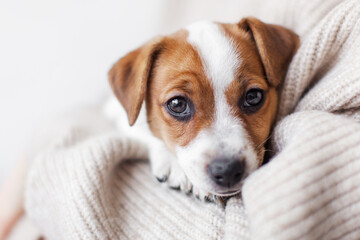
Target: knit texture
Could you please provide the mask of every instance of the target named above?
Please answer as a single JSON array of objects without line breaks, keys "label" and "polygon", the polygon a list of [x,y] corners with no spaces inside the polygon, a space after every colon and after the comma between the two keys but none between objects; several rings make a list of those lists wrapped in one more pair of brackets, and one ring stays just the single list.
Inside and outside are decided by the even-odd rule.
[{"label": "knit texture", "polygon": [[[259,18],[287,26],[300,34],[302,43],[290,66],[281,94],[278,120],[271,137],[275,154],[271,161],[250,175],[245,182],[241,196],[231,198],[225,207],[218,204],[200,202],[193,197],[164,187],[155,180],[146,161],[147,155],[146,147],[131,139],[123,137],[120,132],[99,131],[95,133],[91,126],[78,123],[63,133],[54,144],[36,158],[29,172],[26,190],[26,211],[29,217],[41,230],[48,239],[278,239],[360,239],[360,2],[356,0],[314,0],[310,1],[274,0],[270,3],[278,7],[271,12],[269,6],[259,9]],[[100,116],[101,112],[93,110],[93,116]],[[109,124],[103,119],[103,125]]]}]

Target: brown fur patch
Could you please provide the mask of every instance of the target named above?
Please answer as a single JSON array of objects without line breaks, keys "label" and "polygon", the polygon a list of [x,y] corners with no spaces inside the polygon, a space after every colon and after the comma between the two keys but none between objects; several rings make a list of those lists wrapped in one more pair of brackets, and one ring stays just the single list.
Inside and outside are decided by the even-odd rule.
[{"label": "brown fur patch", "polygon": [[[163,42],[164,49],[156,63],[153,75],[148,84],[146,103],[149,122],[150,127],[155,136],[163,139],[169,149],[174,151],[175,145],[184,146],[188,144],[198,133],[202,129],[210,127],[213,120],[214,110],[214,99],[213,90],[204,72],[200,57],[197,52],[186,40],[188,33],[184,30],[165,38]],[[184,96],[191,100],[195,108],[196,113],[190,121],[184,122],[176,121],[166,110],[164,106],[168,100],[175,96]]]},{"label": "brown fur patch", "polygon": [[143,46],[131,52],[116,62],[109,72],[109,81],[115,95],[121,103],[126,111],[128,116],[129,124],[133,126],[138,116],[144,99],[147,86],[147,81],[153,68],[153,64],[162,48],[162,43],[161,38],[155,38]]}]

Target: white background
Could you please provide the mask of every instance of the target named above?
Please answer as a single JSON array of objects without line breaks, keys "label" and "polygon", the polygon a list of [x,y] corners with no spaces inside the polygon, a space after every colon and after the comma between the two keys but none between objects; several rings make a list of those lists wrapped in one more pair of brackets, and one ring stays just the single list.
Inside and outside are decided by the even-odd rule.
[{"label": "white background", "polygon": [[169,33],[193,21],[206,19],[229,22],[238,21],[244,15],[249,15],[256,10],[247,8],[240,1],[232,0],[220,0],[216,1],[202,0],[130,0],[126,1],[106,0],[102,1],[86,0],[81,1],[73,0],[52,1],[42,0],[0,0],[0,183],[11,169],[17,158],[26,148],[31,140],[36,137],[36,129],[43,124],[64,112],[77,107],[97,102],[107,96],[110,92],[107,82],[107,71],[116,60],[127,52],[137,47],[155,35]]}]

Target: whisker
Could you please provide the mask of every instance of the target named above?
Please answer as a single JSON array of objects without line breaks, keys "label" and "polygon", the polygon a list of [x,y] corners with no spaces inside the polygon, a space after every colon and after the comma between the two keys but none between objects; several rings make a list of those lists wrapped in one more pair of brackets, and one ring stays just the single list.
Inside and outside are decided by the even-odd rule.
[{"label": "whisker", "polygon": [[255,149],[256,150],[264,145],[272,136],[272,134],[270,134],[263,142],[258,145]]},{"label": "whisker", "polygon": [[262,149],[264,150],[260,150],[256,153],[260,154],[258,153],[262,153],[265,152],[263,153],[267,152],[271,152],[276,153],[276,151],[268,149]]}]

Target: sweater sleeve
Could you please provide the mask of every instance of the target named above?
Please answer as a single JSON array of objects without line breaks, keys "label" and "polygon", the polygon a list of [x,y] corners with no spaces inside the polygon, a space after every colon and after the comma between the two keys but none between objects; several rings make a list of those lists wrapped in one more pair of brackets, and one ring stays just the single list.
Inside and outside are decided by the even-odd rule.
[{"label": "sweater sleeve", "polygon": [[269,163],[250,176],[245,185],[243,191],[244,204],[248,212],[251,231],[255,239],[359,239],[360,233],[360,124],[352,119],[328,113],[316,111],[305,111],[290,115],[280,122],[274,131],[273,139],[279,154]]}]

